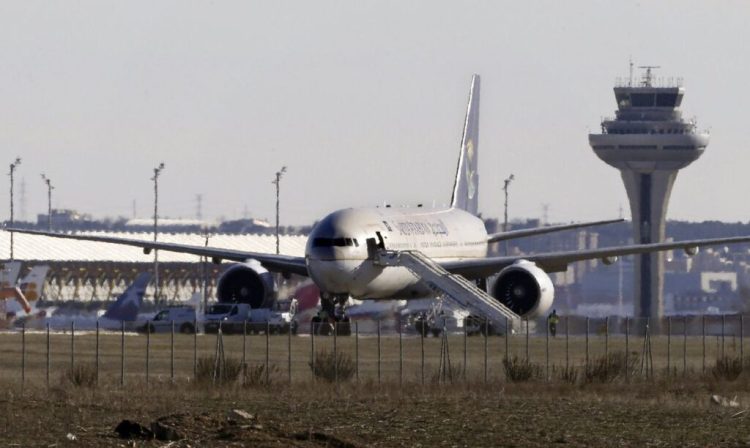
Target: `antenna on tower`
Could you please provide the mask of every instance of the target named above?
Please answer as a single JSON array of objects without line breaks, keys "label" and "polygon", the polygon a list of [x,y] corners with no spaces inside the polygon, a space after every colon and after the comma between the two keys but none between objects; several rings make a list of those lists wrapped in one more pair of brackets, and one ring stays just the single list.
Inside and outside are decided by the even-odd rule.
[{"label": "antenna on tower", "polygon": [[638,68],[642,69],[646,69],[646,73],[643,75],[643,79],[641,83],[642,87],[652,87],[652,83],[653,79],[651,71],[653,69],[657,69],[661,67],[659,66],[652,66],[646,65],[644,66],[639,66]]},{"label": "antenna on tower", "polygon": [[633,70],[634,64],[632,58],[632,56],[630,56],[629,61],[629,80],[628,87],[632,87],[633,79]]}]

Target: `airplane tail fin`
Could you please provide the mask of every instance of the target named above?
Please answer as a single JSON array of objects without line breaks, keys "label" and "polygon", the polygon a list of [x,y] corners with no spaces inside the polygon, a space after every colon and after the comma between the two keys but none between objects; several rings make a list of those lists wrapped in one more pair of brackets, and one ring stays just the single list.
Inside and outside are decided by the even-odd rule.
[{"label": "airplane tail fin", "polygon": [[28,302],[32,302],[37,300],[42,296],[45,279],[50,269],[49,265],[36,265],[31,270],[23,279],[19,287]]},{"label": "airplane tail fin", "polygon": [[145,272],[138,275],[134,281],[117,299],[107,310],[102,317],[114,320],[125,321],[135,321],[142,304],[146,288],[151,278],[151,273]]},{"label": "airplane tail fin", "polygon": [[475,215],[478,213],[478,183],[479,179],[478,170],[478,133],[480,86],[480,75],[473,74],[467,110],[454,188],[450,207],[462,209]]},{"label": "airplane tail fin", "polygon": [[21,262],[17,261],[8,261],[0,264],[0,287],[5,288],[14,286],[18,277],[20,273],[21,266]]}]

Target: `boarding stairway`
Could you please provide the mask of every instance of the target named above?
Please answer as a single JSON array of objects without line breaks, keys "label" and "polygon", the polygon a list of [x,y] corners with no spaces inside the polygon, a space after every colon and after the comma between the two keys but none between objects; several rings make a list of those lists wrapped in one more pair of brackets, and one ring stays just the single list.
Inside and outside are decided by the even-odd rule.
[{"label": "boarding stairway", "polygon": [[375,264],[382,266],[401,266],[406,268],[419,278],[431,289],[461,307],[489,320],[495,328],[511,332],[513,328],[520,329],[521,317],[461,275],[452,274],[419,251],[408,250],[404,251],[391,251],[381,250],[376,255]]}]

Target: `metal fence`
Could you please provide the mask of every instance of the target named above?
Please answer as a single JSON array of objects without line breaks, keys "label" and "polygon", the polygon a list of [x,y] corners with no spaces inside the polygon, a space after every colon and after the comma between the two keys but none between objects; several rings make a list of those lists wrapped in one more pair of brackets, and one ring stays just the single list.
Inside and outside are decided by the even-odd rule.
[{"label": "metal fence", "polygon": [[[598,365],[609,366],[616,356],[626,367],[621,373],[625,380],[663,375],[684,376],[709,374],[719,360],[730,358],[744,368],[744,329],[747,320],[741,315],[671,317],[658,320],[626,318],[599,319],[562,316],[553,333],[545,320],[525,322],[514,333],[507,335],[468,334],[465,328],[435,336],[409,331],[398,325],[396,331],[381,331],[393,327],[376,322],[374,332],[362,333],[358,321],[351,324],[351,334],[343,337],[341,328],[327,337],[312,333],[303,335],[240,332],[236,334],[182,334],[172,329],[166,333],[139,333],[126,331],[124,323],[119,330],[80,330],[74,324],[65,328],[22,329],[0,333],[0,379],[24,386],[57,384],[77,368],[87,367],[99,385],[120,386],[142,382],[184,382],[199,379],[205,365],[230,359],[246,371],[262,372],[256,381],[278,385],[325,380],[335,382],[364,382],[374,384],[427,384],[445,381],[483,383],[512,380],[509,365],[514,363],[531,369],[533,380],[553,381],[572,371],[587,373]],[[333,378],[320,373],[323,363],[329,363],[333,357]]]}]

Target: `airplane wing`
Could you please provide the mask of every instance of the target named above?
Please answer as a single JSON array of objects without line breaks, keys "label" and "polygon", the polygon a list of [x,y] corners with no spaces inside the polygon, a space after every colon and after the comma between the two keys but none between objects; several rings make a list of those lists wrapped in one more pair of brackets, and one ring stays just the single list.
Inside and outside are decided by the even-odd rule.
[{"label": "airplane wing", "polygon": [[243,262],[249,259],[256,259],[269,271],[295,274],[307,276],[308,273],[304,257],[296,257],[284,255],[270,254],[240,251],[236,250],[160,242],[112,237],[47,232],[21,229],[11,229],[15,232],[59,238],[109,243],[139,247],[143,249],[145,253],[150,253],[153,249],[182,253],[192,254],[212,258],[215,263],[225,259],[238,262]]},{"label": "airplane wing", "polygon": [[507,256],[460,260],[438,263],[445,269],[452,273],[462,275],[468,278],[481,278],[491,276],[517,261],[522,259],[534,262],[547,272],[560,272],[565,271],[570,263],[587,260],[598,259],[605,259],[628,255],[680,249],[693,254],[699,247],[750,242],[750,236],[737,237],[691,240],[674,242],[645,244],[551,253],[541,254],[530,254],[526,256]]},{"label": "airplane wing", "polygon": [[602,225],[620,222],[624,222],[624,219],[617,219],[613,220],[608,220],[592,222],[578,223],[543,227],[528,229],[512,230],[488,235],[488,243],[539,235],[549,233],[586,227]]}]

